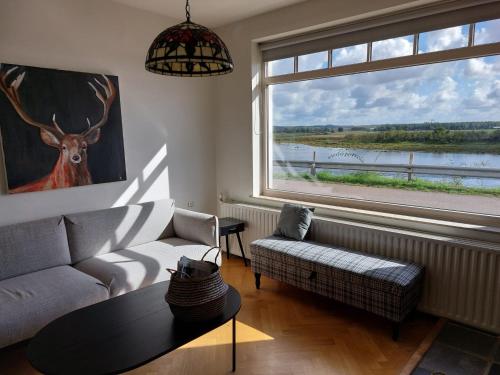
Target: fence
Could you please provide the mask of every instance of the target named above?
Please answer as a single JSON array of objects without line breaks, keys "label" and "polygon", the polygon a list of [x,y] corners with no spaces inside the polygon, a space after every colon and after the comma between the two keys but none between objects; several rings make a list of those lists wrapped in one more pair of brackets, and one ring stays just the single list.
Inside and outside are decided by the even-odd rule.
[{"label": "fence", "polygon": [[338,170],[370,171],[399,173],[408,175],[408,180],[411,180],[415,174],[436,175],[459,177],[495,178],[500,179],[500,169],[441,166],[404,164],[375,164],[357,163],[335,162],[316,162],[314,157],[312,161],[288,160],[276,160],[272,162],[274,166],[284,167],[305,168],[310,170],[311,175],[316,175],[317,169]]}]

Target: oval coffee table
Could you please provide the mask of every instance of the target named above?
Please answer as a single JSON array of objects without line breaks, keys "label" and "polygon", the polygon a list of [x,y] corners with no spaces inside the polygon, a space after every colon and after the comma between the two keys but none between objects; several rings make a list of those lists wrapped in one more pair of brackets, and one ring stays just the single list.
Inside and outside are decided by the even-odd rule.
[{"label": "oval coffee table", "polygon": [[223,314],[218,318],[202,323],[182,323],[175,320],[164,297],[168,288],[168,280],[72,312],[53,321],[36,334],[29,344],[27,355],[30,362],[34,368],[45,374],[115,374],[134,369],[170,352],[191,341],[232,320],[232,370],[235,371],[236,351],[236,316],[241,306],[241,299],[237,290],[230,286],[226,298],[226,302]]}]

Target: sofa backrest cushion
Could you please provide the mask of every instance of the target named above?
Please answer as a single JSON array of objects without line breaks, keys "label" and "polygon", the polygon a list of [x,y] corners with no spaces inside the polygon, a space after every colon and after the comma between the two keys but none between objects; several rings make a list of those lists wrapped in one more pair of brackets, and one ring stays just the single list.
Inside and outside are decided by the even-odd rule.
[{"label": "sofa backrest cushion", "polygon": [[73,264],[97,255],[108,253],[128,247],[138,245],[173,235],[173,229],[172,218],[175,207],[173,200],[168,199],[151,202],[75,214],[65,216],[71,260]]},{"label": "sofa backrest cushion", "polygon": [[0,280],[17,276],[57,266],[66,265],[70,263],[70,256],[64,220],[61,216],[45,219],[0,227]]}]

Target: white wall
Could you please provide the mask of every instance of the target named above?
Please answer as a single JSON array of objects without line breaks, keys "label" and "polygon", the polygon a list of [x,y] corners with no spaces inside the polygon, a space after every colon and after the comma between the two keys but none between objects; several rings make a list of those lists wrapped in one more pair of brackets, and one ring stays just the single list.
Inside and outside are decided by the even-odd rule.
[{"label": "white wall", "polygon": [[146,51],[153,39],[160,31],[176,22],[170,19],[117,4],[109,1],[95,0],[1,0],[0,23],[0,62],[118,75],[119,77],[127,175],[128,181],[43,192],[6,195],[6,181],[4,169],[0,167],[0,225],[55,215],[169,197],[176,199],[178,206],[186,206],[188,200],[194,201],[194,210],[213,212],[216,206],[213,123],[211,101],[213,79],[168,77],[151,74],[143,70]]},{"label": "white wall", "polygon": [[217,192],[223,193],[225,197],[244,202],[253,201],[249,198],[253,191],[253,175],[257,175],[258,171],[253,169],[252,149],[257,147],[259,128],[252,129],[252,103],[258,94],[258,90],[252,90],[252,72],[258,71],[258,62],[255,58],[256,46],[255,40],[293,33],[298,30],[304,31],[386,12],[393,9],[431,2],[432,0],[417,1],[393,0],[352,0],[348,2],[337,0],[311,0],[216,29],[217,32],[227,44],[235,63],[235,73],[217,78],[216,144]]}]

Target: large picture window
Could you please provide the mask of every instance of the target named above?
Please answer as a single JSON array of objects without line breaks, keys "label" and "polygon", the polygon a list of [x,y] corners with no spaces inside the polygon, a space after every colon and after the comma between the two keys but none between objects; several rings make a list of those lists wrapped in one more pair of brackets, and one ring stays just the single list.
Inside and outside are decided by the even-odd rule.
[{"label": "large picture window", "polygon": [[266,63],[268,68],[265,80],[267,125],[267,158],[264,191],[271,194],[275,192],[348,199],[500,216],[500,20],[493,20],[349,46],[303,56],[290,57],[285,60],[289,68],[280,73],[270,66],[280,66],[280,60]]}]

